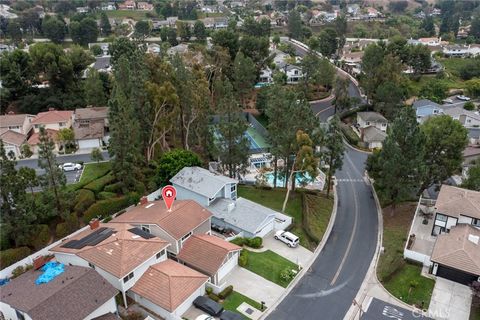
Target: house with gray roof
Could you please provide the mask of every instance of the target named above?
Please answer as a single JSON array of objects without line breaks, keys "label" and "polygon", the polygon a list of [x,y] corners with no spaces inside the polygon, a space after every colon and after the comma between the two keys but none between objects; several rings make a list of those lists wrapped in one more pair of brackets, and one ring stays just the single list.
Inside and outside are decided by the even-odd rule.
[{"label": "house with gray roof", "polygon": [[370,126],[365,128],[360,128],[361,138],[367,148],[371,149],[382,148],[383,145],[383,141],[386,139],[387,135],[384,131],[380,130],[374,126]]},{"label": "house with gray roof", "polygon": [[46,283],[35,284],[37,280],[44,272],[40,270],[30,270],[12,280],[2,287],[0,295],[0,309],[5,319],[19,320],[26,319],[38,320],[59,319],[79,320],[92,319],[106,315],[113,316],[118,313],[115,298],[118,292],[115,288],[92,268],[64,265],[64,271]]},{"label": "house with gray roof", "polygon": [[454,119],[459,121],[463,126],[467,128],[474,127],[479,127],[480,125],[480,115],[476,112],[466,110],[462,107],[458,106],[451,107],[447,106],[442,106],[443,108],[443,113],[447,115],[448,115]]},{"label": "house with gray roof", "polygon": [[215,173],[199,167],[185,167],[173,177],[170,181],[177,191],[177,200],[194,200],[207,209],[212,212],[212,228],[220,230],[232,230],[237,234],[241,234],[245,237],[264,237],[272,231],[276,229],[286,228],[292,222],[291,217],[287,216],[246,199],[237,196],[237,180]]},{"label": "house with gray roof", "polygon": [[422,99],[415,101],[413,104],[413,108],[414,108],[416,112],[417,122],[422,123],[428,119],[429,117],[438,115],[443,114],[443,110],[441,106],[438,104],[430,100],[426,99]]},{"label": "house with gray roof", "polygon": [[358,112],[357,115],[357,124],[358,124],[360,128],[366,128],[372,126],[376,128],[381,131],[386,132],[387,128],[388,121],[384,116],[377,112]]}]

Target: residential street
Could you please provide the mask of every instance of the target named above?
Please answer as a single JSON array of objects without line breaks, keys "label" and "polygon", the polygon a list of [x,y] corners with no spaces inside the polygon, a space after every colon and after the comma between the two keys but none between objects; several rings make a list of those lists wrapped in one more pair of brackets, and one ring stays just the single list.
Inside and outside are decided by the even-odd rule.
[{"label": "residential street", "polygon": [[[312,267],[268,318],[273,320],[302,319],[320,319],[343,319],[351,305],[364,279],[376,249],[378,228],[377,210],[370,185],[364,181],[364,170],[367,154],[347,147],[345,152],[343,168],[335,174],[339,181],[337,186],[338,194],[338,207],[336,219],[331,233],[322,251],[315,261]],[[312,104],[312,108],[323,122],[334,113],[334,108],[330,106],[329,101]],[[352,96],[360,96],[358,88],[350,89]]]}]

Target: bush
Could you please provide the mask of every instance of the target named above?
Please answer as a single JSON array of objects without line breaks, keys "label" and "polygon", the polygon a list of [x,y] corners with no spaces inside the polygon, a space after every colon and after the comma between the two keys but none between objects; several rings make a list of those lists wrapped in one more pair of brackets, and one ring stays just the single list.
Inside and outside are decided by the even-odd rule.
[{"label": "bush", "polygon": [[209,295],[213,293],[213,289],[210,287],[206,287],[206,294]]},{"label": "bush", "polygon": [[245,267],[247,265],[248,261],[248,251],[244,250],[241,250],[240,255],[238,260],[238,264],[242,267]]},{"label": "bush", "polygon": [[259,237],[253,237],[255,238],[246,239],[246,245],[252,248],[256,248],[257,249],[262,247],[263,239]]},{"label": "bush", "polygon": [[95,204],[95,194],[90,190],[84,189],[80,189],[77,193],[75,200],[75,204],[74,209],[75,212],[80,215],[84,213],[94,202]]},{"label": "bush", "polygon": [[471,111],[475,109],[475,106],[473,102],[469,101],[464,104],[464,109],[467,110]]},{"label": "bush", "polygon": [[30,242],[29,244],[35,248],[37,250],[38,250],[46,246],[49,242],[51,237],[50,232],[48,225],[42,224],[41,225],[37,225],[34,229],[32,239],[31,237]]},{"label": "bush", "polygon": [[18,247],[20,248],[9,249],[1,251],[0,252],[0,268],[3,269],[23,259],[31,254],[31,250],[27,247]]},{"label": "bush", "polygon": [[245,242],[245,238],[241,237],[238,237],[234,239],[230,241],[230,242],[239,246],[243,246]]},{"label": "bush", "polygon": [[118,183],[111,184],[104,187],[104,191],[106,192],[119,193],[122,191],[123,186],[121,182],[116,182]]},{"label": "bush", "polygon": [[112,192],[102,191],[103,192],[99,192],[97,197],[98,197],[99,200],[104,200],[116,197],[117,195],[117,194]]},{"label": "bush", "polygon": [[84,214],[83,219],[85,223],[89,223],[91,219],[98,217],[104,218],[117,212],[127,207],[131,204],[129,197],[123,196],[121,197],[113,198],[105,200],[101,200],[95,203],[86,210]]},{"label": "bush", "polygon": [[340,124],[340,125],[342,133],[343,133],[349,144],[356,146],[360,140],[360,139],[356,133],[347,125],[343,123]]},{"label": "bush", "polygon": [[234,286],[230,285],[228,286],[218,294],[219,295],[217,296],[223,300],[227,298],[233,291],[233,287]]},{"label": "bush", "polygon": [[295,277],[296,273],[290,268],[285,268],[280,274],[280,278],[285,282],[289,282]]},{"label": "bush", "polygon": [[112,220],[112,216],[110,216],[106,217],[103,221],[103,223],[106,223],[111,221]]},{"label": "bush", "polygon": [[216,302],[219,302],[220,300],[220,298],[216,295],[213,293],[209,294],[208,293],[208,297]]},{"label": "bush", "polygon": [[112,183],[115,179],[115,178],[111,172],[100,178],[95,180],[84,186],[84,189],[88,189],[92,191],[96,194],[103,190],[105,186]]},{"label": "bush", "polygon": [[56,237],[60,239],[63,238],[69,234],[69,229],[66,222],[62,222],[62,223],[57,224],[56,229]]}]

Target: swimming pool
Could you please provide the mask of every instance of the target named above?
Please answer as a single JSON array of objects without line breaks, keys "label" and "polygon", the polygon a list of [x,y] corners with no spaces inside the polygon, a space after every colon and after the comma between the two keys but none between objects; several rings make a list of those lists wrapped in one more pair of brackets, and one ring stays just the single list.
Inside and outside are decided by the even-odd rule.
[{"label": "swimming pool", "polygon": [[[312,182],[313,182],[314,179],[313,179],[307,174],[296,173],[295,176],[296,177],[296,181],[295,181],[297,185],[306,185]],[[274,173],[267,173],[265,175],[267,182],[270,186],[274,186]],[[283,175],[277,174],[277,177],[276,186],[280,187],[284,187],[285,180]]]}]

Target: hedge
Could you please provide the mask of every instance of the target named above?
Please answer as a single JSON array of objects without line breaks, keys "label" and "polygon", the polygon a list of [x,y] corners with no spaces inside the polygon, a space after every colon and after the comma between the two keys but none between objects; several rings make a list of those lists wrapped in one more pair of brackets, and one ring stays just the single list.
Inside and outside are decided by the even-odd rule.
[{"label": "hedge", "polygon": [[104,218],[117,212],[128,207],[131,203],[131,198],[127,196],[120,197],[103,200],[98,201],[88,208],[85,212],[83,218],[84,222],[87,223],[92,219],[98,217]]},{"label": "hedge", "polygon": [[111,184],[104,187],[104,191],[107,192],[118,193],[122,191],[122,188],[123,186],[121,182],[116,182],[118,183]]},{"label": "hedge", "polygon": [[95,194],[90,190],[84,189],[80,189],[77,193],[75,200],[75,204],[74,209],[75,212],[80,215],[84,213],[94,202],[95,204]]},{"label": "hedge", "polygon": [[106,175],[100,178],[95,180],[84,186],[84,189],[88,189],[92,191],[96,194],[103,190],[105,186],[112,183],[115,179],[114,175],[111,172]]},{"label": "hedge", "polygon": [[229,296],[233,291],[233,287],[234,286],[230,285],[228,286],[218,294],[218,297],[223,300]]},{"label": "hedge", "polygon": [[245,267],[247,265],[248,261],[248,251],[246,250],[241,250],[240,255],[238,260],[238,264],[242,267]]},{"label": "hedge", "polygon": [[97,197],[98,197],[99,200],[104,200],[112,198],[114,198],[118,195],[117,194],[113,192],[101,191],[103,192],[99,192]]},{"label": "hedge", "polygon": [[219,296],[215,295],[214,293],[210,293],[209,295],[208,293],[208,297],[214,301],[217,302],[221,301],[220,300]]},{"label": "hedge", "polygon": [[17,248],[0,251],[0,268],[3,269],[23,259],[31,254],[31,250],[27,247],[19,247]]},{"label": "hedge", "polygon": [[239,246],[241,246],[245,245],[249,247],[257,249],[262,247],[262,245],[263,241],[261,237],[247,238],[242,237],[238,237],[234,239],[230,241],[230,242]]},{"label": "hedge", "polygon": [[341,130],[342,132],[349,144],[356,146],[360,140],[360,139],[357,134],[353,131],[354,130],[347,125],[347,124],[342,123],[340,124]]}]

